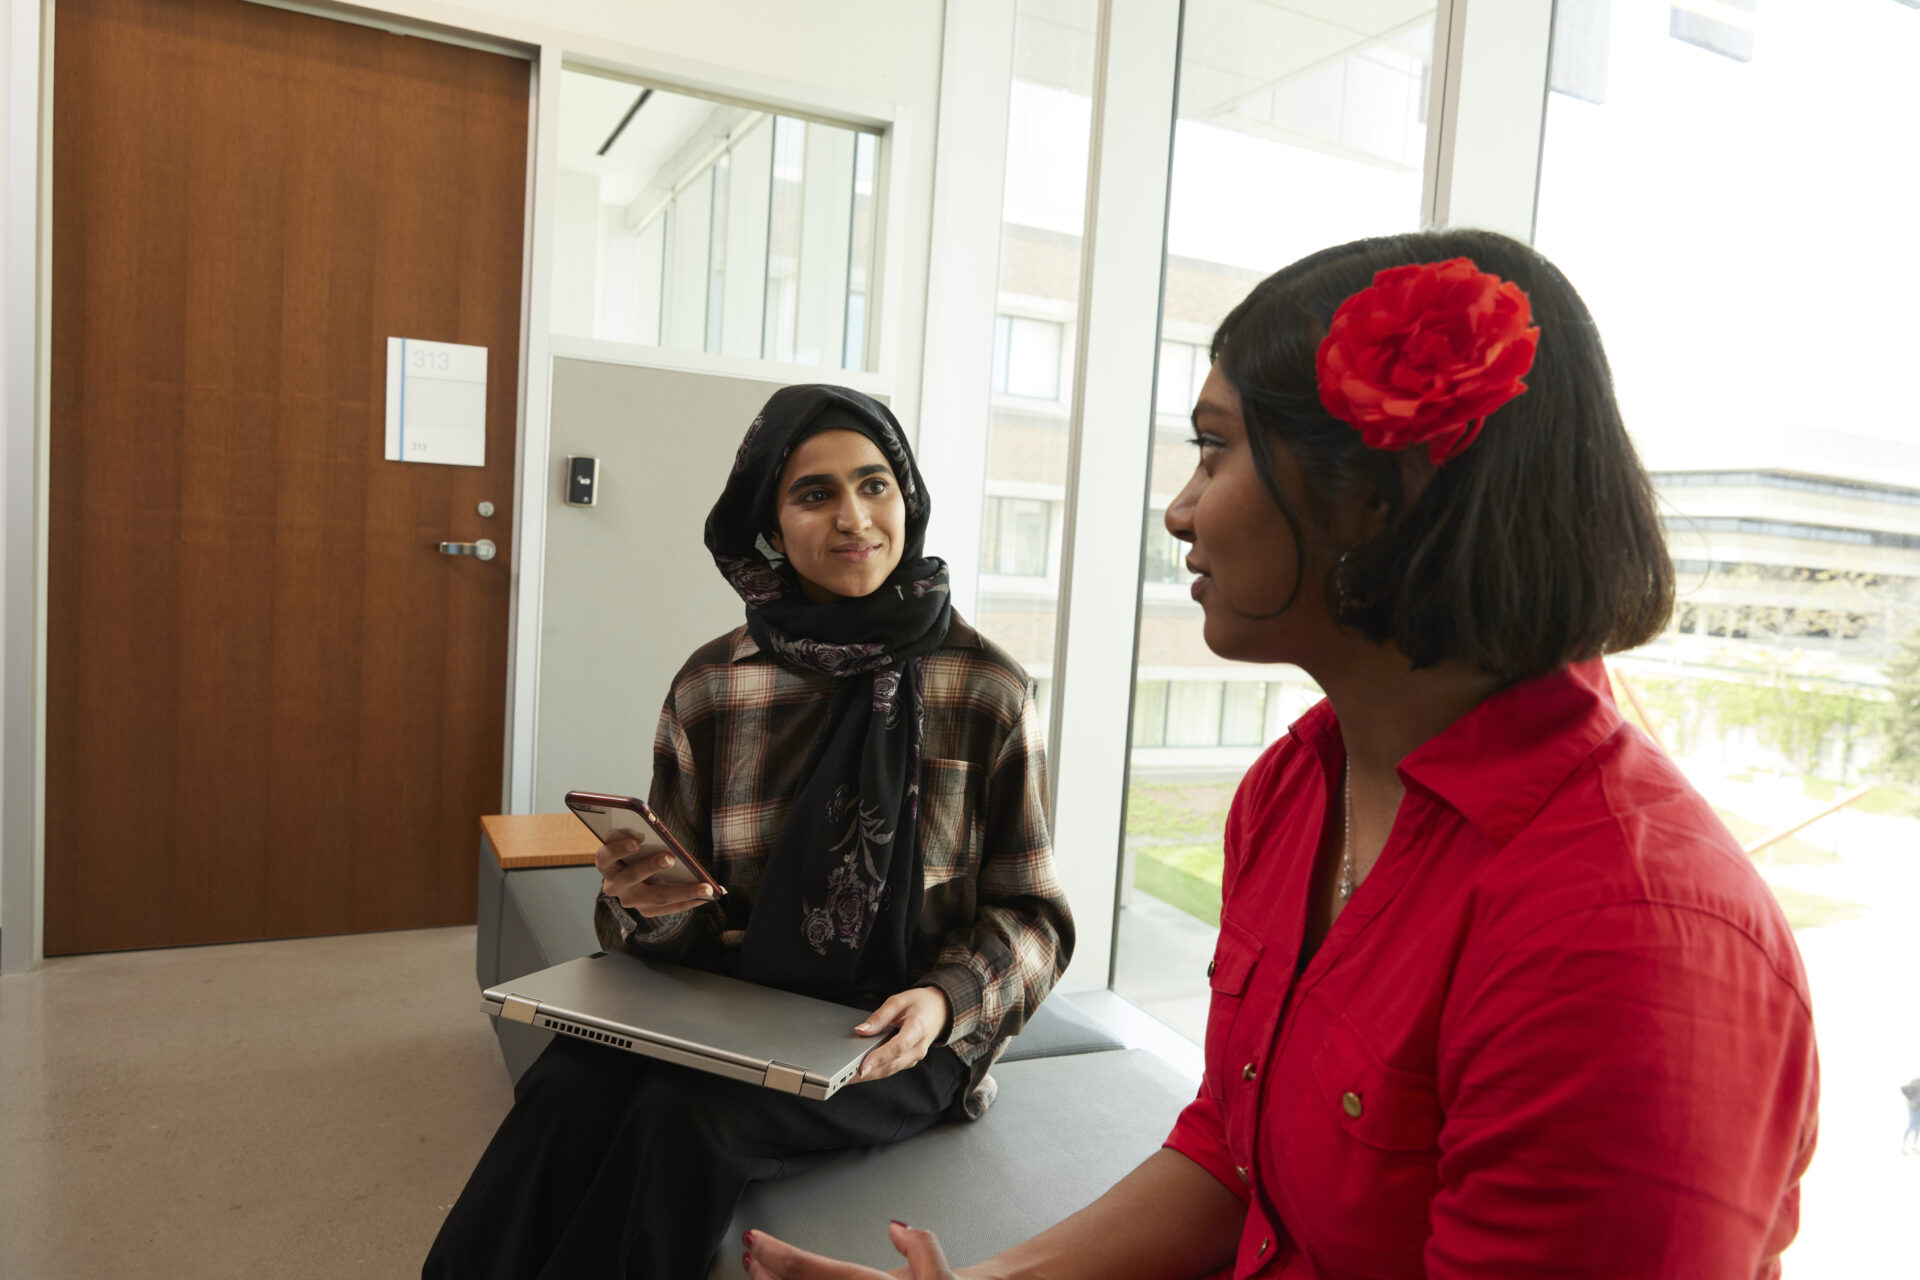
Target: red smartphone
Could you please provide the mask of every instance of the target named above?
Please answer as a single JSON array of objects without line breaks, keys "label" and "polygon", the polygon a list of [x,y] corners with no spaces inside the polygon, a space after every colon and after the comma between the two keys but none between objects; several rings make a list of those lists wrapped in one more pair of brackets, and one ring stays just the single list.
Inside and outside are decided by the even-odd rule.
[{"label": "red smartphone", "polygon": [[627,861],[669,851],[676,858],[676,865],[648,878],[650,883],[675,884],[705,884],[711,887],[716,898],[728,891],[683,845],[641,798],[577,790],[567,792],[565,804],[603,844],[623,835],[640,841],[640,851],[628,857]]}]

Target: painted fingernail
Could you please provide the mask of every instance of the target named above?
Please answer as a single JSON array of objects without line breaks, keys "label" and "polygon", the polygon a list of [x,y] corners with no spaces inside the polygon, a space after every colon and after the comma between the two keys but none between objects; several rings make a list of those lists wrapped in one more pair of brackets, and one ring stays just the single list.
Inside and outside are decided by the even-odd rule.
[{"label": "painted fingernail", "polygon": [[752,1270],[753,1261],[750,1253],[742,1255],[743,1269],[750,1274]]},{"label": "painted fingernail", "polygon": [[913,1229],[909,1224],[897,1219],[890,1219],[891,1225],[907,1230]]},{"label": "painted fingernail", "polygon": [[746,1230],[742,1236],[742,1243],[749,1249],[753,1248],[754,1234],[753,1230]]}]

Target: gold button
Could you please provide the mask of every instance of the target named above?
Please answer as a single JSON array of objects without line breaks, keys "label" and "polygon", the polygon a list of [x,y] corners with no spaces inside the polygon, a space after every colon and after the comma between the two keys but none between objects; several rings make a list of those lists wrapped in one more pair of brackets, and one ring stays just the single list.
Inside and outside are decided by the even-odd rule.
[{"label": "gold button", "polygon": [[1347,1091],[1342,1095],[1341,1104],[1346,1114],[1352,1118],[1359,1118],[1363,1112],[1363,1104],[1359,1095],[1352,1091]]},{"label": "gold button", "polygon": [[1254,1063],[1250,1062],[1243,1066],[1242,1077],[1243,1081],[1250,1081],[1254,1080],[1257,1074],[1257,1069]]},{"label": "gold button", "polygon": [[1210,979],[1214,974],[1218,960],[1210,960],[1206,973]]},{"label": "gold button", "polygon": [[1249,1172],[1246,1166],[1236,1166],[1236,1172],[1244,1184],[1250,1183]]},{"label": "gold button", "polygon": [[1269,1249],[1271,1242],[1270,1238],[1263,1239],[1257,1251],[1257,1256],[1264,1256],[1265,1252]]}]

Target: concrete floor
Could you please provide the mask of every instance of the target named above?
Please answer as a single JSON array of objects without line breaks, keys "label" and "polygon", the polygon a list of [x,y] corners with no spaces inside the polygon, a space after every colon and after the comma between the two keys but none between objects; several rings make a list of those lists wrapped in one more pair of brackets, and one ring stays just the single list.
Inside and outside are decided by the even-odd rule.
[{"label": "concrete floor", "polygon": [[318,1277],[415,1275],[440,1222],[511,1101],[510,1087],[475,985],[472,927],[63,958],[0,982],[0,1270],[25,1280],[107,1277]]}]

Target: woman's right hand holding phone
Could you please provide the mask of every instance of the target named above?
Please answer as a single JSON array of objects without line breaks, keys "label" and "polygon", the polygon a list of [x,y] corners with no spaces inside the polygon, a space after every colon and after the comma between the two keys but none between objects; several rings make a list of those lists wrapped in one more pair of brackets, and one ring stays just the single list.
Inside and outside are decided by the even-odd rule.
[{"label": "woman's right hand holding phone", "polygon": [[653,882],[651,878],[673,869],[679,860],[668,850],[643,855],[639,839],[617,833],[596,851],[594,863],[603,876],[602,892],[614,897],[623,905],[648,918],[680,913],[713,900],[711,887],[701,882],[670,881]]}]

